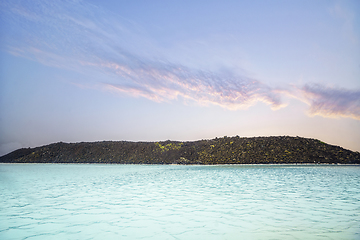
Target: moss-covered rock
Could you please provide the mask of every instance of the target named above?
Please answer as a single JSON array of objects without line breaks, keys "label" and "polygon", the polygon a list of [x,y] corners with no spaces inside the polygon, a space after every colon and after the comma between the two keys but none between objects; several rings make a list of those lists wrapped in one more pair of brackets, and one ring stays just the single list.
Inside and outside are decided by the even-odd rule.
[{"label": "moss-covered rock", "polygon": [[138,142],[116,141],[69,143],[56,143],[40,147],[33,148],[19,149],[0,158],[0,162],[17,163],[110,163],[133,164],[250,164],[299,163],[360,164],[360,153],[347,150],[338,146],[330,145],[315,139],[285,136],[242,138],[237,136],[235,137],[227,137],[189,142],[166,141],[162,142]]}]

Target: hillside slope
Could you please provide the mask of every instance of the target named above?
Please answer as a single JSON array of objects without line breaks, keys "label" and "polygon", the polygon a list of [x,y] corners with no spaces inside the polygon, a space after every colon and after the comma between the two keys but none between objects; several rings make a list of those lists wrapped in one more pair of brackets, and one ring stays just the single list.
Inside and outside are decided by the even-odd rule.
[{"label": "hillside slope", "polygon": [[351,151],[340,147],[327,144],[315,139],[296,137],[283,136],[273,137],[255,137],[251,138],[231,137],[226,137],[207,140],[202,140],[190,142],[167,141],[161,142],[137,142],[117,141],[66,143],[61,142],[34,148],[25,148],[16,150],[4,156],[0,157],[0,162],[9,163],[110,163],[133,164],[237,164],[282,163],[330,163],[353,164],[360,164],[360,153]]}]

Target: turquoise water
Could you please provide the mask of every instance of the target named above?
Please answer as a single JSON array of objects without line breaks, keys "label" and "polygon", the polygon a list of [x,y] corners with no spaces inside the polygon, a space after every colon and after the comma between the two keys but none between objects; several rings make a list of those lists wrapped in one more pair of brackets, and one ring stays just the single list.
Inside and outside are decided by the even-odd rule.
[{"label": "turquoise water", "polygon": [[0,239],[360,239],[360,166],[281,165],[203,166],[147,165],[102,165],[80,164],[0,164],[0,191],[1,195],[0,216]]}]

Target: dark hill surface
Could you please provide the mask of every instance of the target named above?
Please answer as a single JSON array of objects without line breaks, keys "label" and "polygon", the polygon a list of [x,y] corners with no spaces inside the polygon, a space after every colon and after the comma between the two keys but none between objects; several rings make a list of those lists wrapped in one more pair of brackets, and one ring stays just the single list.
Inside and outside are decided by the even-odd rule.
[{"label": "dark hill surface", "polygon": [[277,137],[255,137],[251,138],[231,137],[226,137],[190,142],[164,141],[165,142],[138,142],[116,141],[69,143],[56,143],[35,148],[19,149],[0,157],[0,162],[9,163],[110,163],[133,164],[241,164],[278,163],[330,163],[353,164],[360,164],[360,153],[347,150],[338,146],[329,145],[318,140],[298,137],[281,136]]}]

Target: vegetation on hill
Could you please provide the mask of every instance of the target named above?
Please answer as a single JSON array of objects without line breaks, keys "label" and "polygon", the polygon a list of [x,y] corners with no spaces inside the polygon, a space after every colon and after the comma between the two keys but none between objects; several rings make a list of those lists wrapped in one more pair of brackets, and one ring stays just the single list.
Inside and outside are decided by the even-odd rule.
[{"label": "vegetation on hill", "polygon": [[159,142],[137,142],[117,141],[66,143],[61,142],[34,148],[25,148],[16,150],[4,156],[0,157],[0,162],[13,163],[109,163],[132,164],[237,164],[314,163],[323,163],[360,164],[360,153],[347,150],[338,146],[330,145],[315,139],[284,136],[243,138],[238,136],[234,137],[226,137],[207,140],[202,140],[190,142],[167,141]]}]

